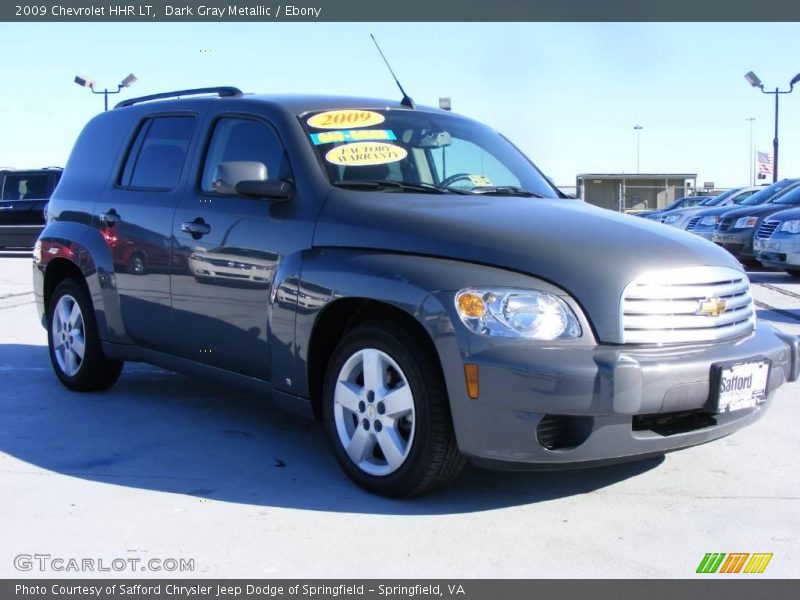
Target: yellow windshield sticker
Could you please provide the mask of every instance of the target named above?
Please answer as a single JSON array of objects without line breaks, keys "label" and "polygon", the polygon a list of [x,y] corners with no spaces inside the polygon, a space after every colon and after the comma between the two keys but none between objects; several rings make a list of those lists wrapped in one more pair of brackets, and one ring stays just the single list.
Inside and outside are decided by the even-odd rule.
[{"label": "yellow windshield sticker", "polygon": [[307,124],[311,127],[319,129],[341,129],[345,127],[355,128],[366,127],[376,125],[385,121],[385,117],[379,113],[371,111],[350,109],[348,110],[340,110],[328,111],[314,115],[307,120]]},{"label": "yellow windshield sticker", "polygon": [[390,143],[356,142],[339,146],[327,152],[325,158],[328,162],[339,165],[351,166],[361,166],[385,164],[399,161],[407,157],[407,152],[404,148]]},{"label": "yellow windshield sticker", "polygon": [[477,187],[489,187],[493,185],[487,176],[480,175],[469,175],[469,180]]}]

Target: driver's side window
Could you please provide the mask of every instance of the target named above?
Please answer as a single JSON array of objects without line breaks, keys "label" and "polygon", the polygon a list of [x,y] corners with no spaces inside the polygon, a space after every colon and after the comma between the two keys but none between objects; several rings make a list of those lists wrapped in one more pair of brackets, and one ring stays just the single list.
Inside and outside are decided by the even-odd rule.
[{"label": "driver's side window", "polygon": [[290,177],[290,171],[285,151],[275,131],[265,122],[244,118],[231,117],[218,120],[215,126],[213,135],[207,151],[200,188],[205,192],[214,192],[219,165],[225,162],[242,161],[259,162],[265,165],[269,179],[284,179]]},{"label": "driver's side window", "polygon": [[[439,183],[450,179],[455,187],[471,188],[480,185],[489,186],[521,186],[518,178],[497,159],[492,155],[473,143],[453,137],[451,145],[445,147],[430,150]],[[474,176],[484,179],[472,181],[467,176]],[[464,177],[456,177],[459,173]]]}]

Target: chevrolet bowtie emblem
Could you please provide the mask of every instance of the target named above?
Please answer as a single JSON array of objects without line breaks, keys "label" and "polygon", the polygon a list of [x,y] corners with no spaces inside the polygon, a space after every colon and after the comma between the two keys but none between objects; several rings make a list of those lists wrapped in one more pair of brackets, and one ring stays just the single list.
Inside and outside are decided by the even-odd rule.
[{"label": "chevrolet bowtie emblem", "polygon": [[727,301],[716,297],[712,297],[700,301],[699,308],[697,314],[701,314],[707,316],[716,317],[725,312],[727,305]]}]

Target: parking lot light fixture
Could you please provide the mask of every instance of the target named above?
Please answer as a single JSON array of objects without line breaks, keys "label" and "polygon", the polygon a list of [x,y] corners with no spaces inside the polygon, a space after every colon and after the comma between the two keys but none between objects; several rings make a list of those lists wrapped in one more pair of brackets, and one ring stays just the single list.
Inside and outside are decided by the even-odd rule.
[{"label": "parking lot light fixture", "polygon": [[117,94],[124,88],[128,87],[137,81],[137,77],[132,73],[130,73],[118,84],[116,90],[110,90],[107,88],[101,91],[95,90],[96,82],[83,76],[76,76],[74,82],[78,85],[89,88],[93,94],[100,94],[104,95],[104,110],[108,111],[108,94]]},{"label": "parking lot light fixture", "polygon": [[640,133],[642,129],[643,131],[643,126],[637,124],[633,127],[636,132],[637,140],[637,169],[636,173],[639,174],[640,172]]},{"label": "parking lot light fixture", "polygon": [[763,94],[773,94],[775,98],[774,121],[773,156],[773,182],[778,181],[778,164],[779,138],[778,134],[779,112],[779,96],[782,94],[788,94],[792,92],[795,84],[800,83],[800,72],[789,81],[789,90],[781,90],[777,87],[772,91],[764,89],[764,85],[752,70],[745,74],[745,79],[754,87],[759,88]]}]

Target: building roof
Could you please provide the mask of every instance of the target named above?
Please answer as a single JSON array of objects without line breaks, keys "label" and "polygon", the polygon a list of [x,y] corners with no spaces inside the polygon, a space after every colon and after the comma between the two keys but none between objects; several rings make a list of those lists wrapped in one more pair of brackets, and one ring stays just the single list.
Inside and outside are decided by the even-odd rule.
[{"label": "building roof", "polygon": [[643,180],[662,179],[697,179],[697,173],[641,173],[637,174],[615,173],[589,173],[587,174],[579,174],[575,177],[579,179],[639,179]]}]

